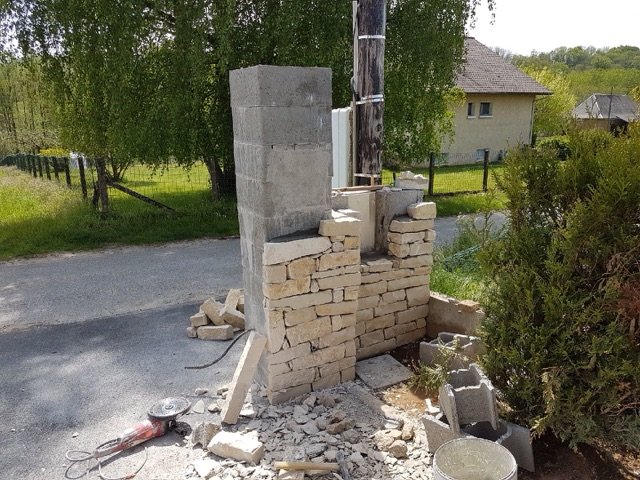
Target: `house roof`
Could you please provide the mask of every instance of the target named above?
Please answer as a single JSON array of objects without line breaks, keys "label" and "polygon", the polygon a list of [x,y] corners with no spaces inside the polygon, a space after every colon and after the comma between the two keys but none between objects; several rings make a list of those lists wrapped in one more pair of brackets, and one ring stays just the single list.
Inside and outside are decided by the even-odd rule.
[{"label": "house roof", "polygon": [[598,119],[617,118],[627,122],[640,118],[640,105],[631,98],[626,95],[612,94],[593,94],[573,109],[572,115],[579,119]]},{"label": "house roof", "polygon": [[486,46],[471,37],[466,37],[465,42],[465,61],[461,71],[457,74],[456,85],[466,93],[486,93],[501,94],[510,93],[525,94],[548,95],[553,93]]}]

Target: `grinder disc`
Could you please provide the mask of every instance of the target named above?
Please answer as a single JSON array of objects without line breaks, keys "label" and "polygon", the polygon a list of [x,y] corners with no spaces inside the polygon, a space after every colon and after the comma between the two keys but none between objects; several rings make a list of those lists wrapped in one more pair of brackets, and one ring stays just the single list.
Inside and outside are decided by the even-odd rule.
[{"label": "grinder disc", "polygon": [[147,412],[148,416],[160,420],[171,420],[184,413],[188,410],[191,404],[190,404],[189,400],[183,397],[170,397],[164,399],[150,407]]}]

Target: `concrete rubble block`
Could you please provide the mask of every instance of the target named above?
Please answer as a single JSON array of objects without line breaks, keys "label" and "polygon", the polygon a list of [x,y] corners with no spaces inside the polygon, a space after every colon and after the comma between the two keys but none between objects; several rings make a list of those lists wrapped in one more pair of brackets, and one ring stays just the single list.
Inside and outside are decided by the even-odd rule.
[{"label": "concrete rubble block", "polygon": [[409,217],[404,217],[398,217],[391,221],[389,227],[389,231],[393,232],[400,233],[423,232],[429,229],[433,229],[434,225],[434,220],[414,220]]},{"label": "concrete rubble block", "polygon": [[457,334],[449,332],[440,332],[437,338],[428,342],[422,342],[420,345],[420,357],[421,363],[431,366],[441,361],[443,354],[442,349],[449,349],[448,357],[451,357],[451,368],[458,369],[468,368],[469,364],[476,360],[483,351],[482,343],[479,337]]},{"label": "concrete rubble block", "polygon": [[224,306],[224,305],[218,302],[214,298],[209,298],[203,303],[200,308],[214,325],[224,325],[224,321],[220,317],[220,312]]},{"label": "concrete rubble block", "polygon": [[489,422],[480,422],[467,426],[462,429],[462,433],[475,437],[493,441],[506,447],[514,457],[518,466],[531,472],[535,472],[535,467],[530,430],[526,428],[503,420],[499,420],[497,429],[493,428]]},{"label": "concrete rubble block", "polygon": [[186,333],[189,338],[196,338],[197,336],[197,327],[190,326],[186,328]]},{"label": "concrete rubble block", "polygon": [[361,225],[362,221],[357,218],[351,216],[347,216],[343,214],[335,215],[333,210],[326,218],[320,221],[319,229],[318,233],[321,235],[326,237],[331,236],[346,236],[357,237],[360,235]]},{"label": "concrete rubble block", "polygon": [[234,307],[228,306],[230,305],[225,305],[220,311],[220,318],[225,324],[233,326],[235,328],[243,330],[245,327],[245,317],[243,313],[239,311]]},{"label": "concrete rubble block", "polygon": [[265,452],[265,447],[257,438],[257,434],[253,432],[249,434],[244,434],[235,432],[219,431],[211,440],[207,448],[210,452],[223,458],[227,458],[242,462],[248,462],[254,464],[259,464]]},{"label": "concrete rubble block", "polygon": [[477,364],[471,364],[468,369],[453,370],[449,374],[448,382],[439,388],[439,403],[442,411],[446,416],[454,431],[459,431],[460,426],[473,423],[486,421],[490,423],[495,430],[498,426],[498,417],[496,397],[496,390]]},{"label": "concrete rubble block", "polygon": [[291,261],[287,267],[288,278],[293,279],[297,279],[304,278],[311,275],[316,272],[316,259],[309,257],[305,257],[295,260]]},{"label": "concrete rubble block", "polygon": [[206,326],[198,327],[197,334],[198,338],[205,340],[228,340],[233,338],[234,330],[231,325],[210,325]]},{"label": "concrete rubble block", "polygon": [[436,218],[436,204],[433,202],[420,202],[418,203],[412,204],[407,207],[407,212],[408,216],[414,219],[421,220],[430,220]]},{"label": "concrete rubble block", "polygon": [[240,298],[243,297],[243,290],[241,289],[230,289],[226,297],[225,301],[225,305],[231,306],[232,308],[237,309],[239,302]]},{"label": "concrete rubble block", "polygon": [[272,265],[268,266],[263,266],[263,275],[265,283],[284,283],[287,279],[287,267],[284,265]]},{"label": "concrete rubble block", "polygon": [[263,284],[263,292],[266,298],[277,300],[288,297],[304,294],[310,292],[311,276],[304,277],[288,280],[282,283],[267,283]]},{"label": "concrete rubble block", "polygon": [[428,286],[420,286],[406,289],[406,293],[407,303],[409,307],[426,304],[429,302],[430,294],[430,290]]},{"label": "concrete rubble block", "polygon": [[348,265],[359,265],[360,259],[360,254],[359,250],[347,250],[343,252],[331,253],[327,253],[321,256],[319,260],[318,270],[323,271],[345,266]]},{"label": "concrete rubble block", "polygon": [[245,346],[235,370],[234,375],[221,412],[221,417],[223,422],[229,424],[235,424],[237,421],[243,406],[246,397],[257,369],[258,363],[267,343],[267,338],[254,332],[251,332]]},{"label": "concrete rubble block", "polygon": [[429,303],[430,307],[430,311],[427,328],[427,332],[431,337],[435,337],[441,332],[448,332],[469,335],[474,335],[477,330],[480,326],[485,317],[485,314],[478,305],[475,311],[466,311],[467,307],[460,307],[460,300],[440,294],[432,291]]},{"label": "concrete rubble block", "polygon": [[200,312],[196,314],[195,314],[190,317],[190,323],[192,327],[197,327],[206,325],[210,322],[208,318],[204,312]]},{"label": "concrete rubble block", "polygon": [[331,249],[331,243],[329,239],[321,236],[311,236],[311,237],[279,241],[267,242],[264,244],[263,265],[273,265],[282,263],[300,258],[318,254]]},{"label": "concrete rubble block", "polygon": [[407,244],[424,241],[424,234],[421,230],[420,232],[406,233],[399,233],[389,232],[387,235],[388,241],[393,243],[406,245]]}]

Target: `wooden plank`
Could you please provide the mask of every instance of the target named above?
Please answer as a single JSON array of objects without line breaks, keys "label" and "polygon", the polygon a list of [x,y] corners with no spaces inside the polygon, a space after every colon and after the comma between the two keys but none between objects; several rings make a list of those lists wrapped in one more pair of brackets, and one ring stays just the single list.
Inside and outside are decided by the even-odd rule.
[{"label": "wooden plank", "polygon": [[108,185],[136,198],[155,207],[168,210],[173,213],[177,212],[172,208],[135,191],[123,186],[123,185],[110,181],[109,180]]},{"label": "wooden plank", "polygon": [[339,463],[317,463],[311,462],[289,461],[276,461],[274,464],[274,468],[278,470],[280,469],[284,470],[293,471],[321,471],[326,472],[328,471],[335,472],[339,471],[340,467]]},{"label": "wooden plank", "polygon": [[229,424],[236,424],[245,399],[256,371],[261,355],[265,348],[267,340],[264,336],[258,334],[255,332],[251,332],[234,373],[233,379],[223,407],[221,413],[222,422]]}]

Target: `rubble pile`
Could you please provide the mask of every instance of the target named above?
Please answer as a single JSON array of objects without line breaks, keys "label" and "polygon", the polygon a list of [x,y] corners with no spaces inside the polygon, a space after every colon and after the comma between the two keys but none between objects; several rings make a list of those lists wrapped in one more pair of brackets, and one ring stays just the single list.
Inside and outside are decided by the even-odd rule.
[{"label": "rubble pile", "polygon": [[190,317],[190,326],[187,327],[186,332],[188,337],[206,340],[228,340],[233,338],[235,332],[245,329],[244,304],[244,297],[242,289],[231,289],[228,293],[224,304],[220,303],[216,299],[212,297],[204,301],[200,307],[199,312]]}]

